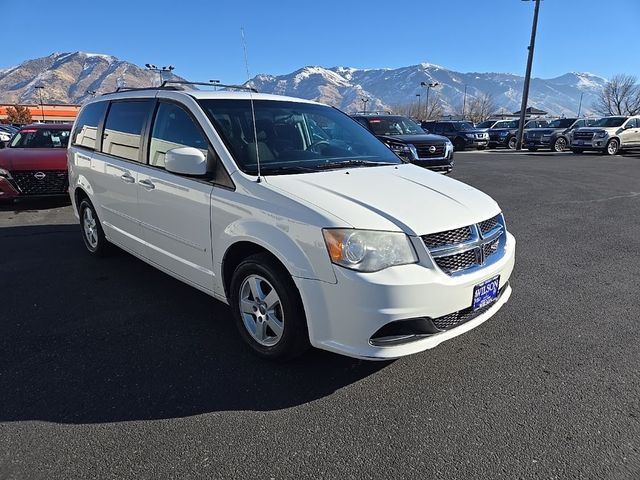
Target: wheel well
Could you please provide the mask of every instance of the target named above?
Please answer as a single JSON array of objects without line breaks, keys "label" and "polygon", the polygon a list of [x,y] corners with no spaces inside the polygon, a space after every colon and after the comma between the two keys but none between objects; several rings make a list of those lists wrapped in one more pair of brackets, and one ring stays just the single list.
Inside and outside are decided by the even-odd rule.
[{"label": "wheel well", "polygon": [[233,244],[225,253],[222,263],[222,275],[224,290],[227,297],[231,283],[232,275],[240,263],[249,256],[259,253],[265,253],[272,257],[285,271],[288,271],[279,259],[275,255],[265,248],[252,242],[244,241]]},{"label": "wheel well", "polygon": [[90,202],[88,194],[81,188],[76,188],[74,193],[75,197],[75,201],[76,207],[79,215],[80,213],[79,209],[80,205],[80,202],[85,199],[88,199]]}]

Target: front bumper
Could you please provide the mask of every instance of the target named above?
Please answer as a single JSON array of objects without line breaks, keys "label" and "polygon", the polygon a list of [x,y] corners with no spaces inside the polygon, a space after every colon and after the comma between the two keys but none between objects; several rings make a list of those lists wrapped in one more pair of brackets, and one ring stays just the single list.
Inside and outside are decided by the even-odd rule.
[{"label": "front bumper", "polygon": [[502,137],[490,137],[488,144],[491,147],[508,147],[508,143],[509,135]]},{"label": "front bumper", "polygon": [[475,139],[466,138],[465,136],[465,141],[466,147],[485,147],[489,144],[489,139],[487,138],[480,139],[474,138]]},{"label": "front bumper", "polygon": [[13,199],[19,196],[20,194],[8,179],[4,177],[0,177],[0,200],[4,199],[8,200]]},{"label": "front bumper", "polygon": [[572,140],[571,147],[586,150],[603,150],[606,148],[609,137],[605,137],[603,138],[594,138],[590,140]]},{"label": "front bumper", "polygon": [[[495,314],[509,298],[512,289],[507,284],[514,266],[515,256],[515,238],[508,233],[503,256],[493,264],[466,274],[450,276],[436,268],[428,267],[422,263],[389,268],[376,273],[360,273],[335,266],[337,284],[299,278],[295,279],[304,303],[309,327],[310,340],[313,346],[352,357],[367,359],[392,359],[430,349],[481,324]],[[406,343],[383,346],[372,344],[371,337],[384,326],[394,321],[427,317],[435,319],[456,312],[467,309],[471,306],[474,286],[494,276],[500,276],[500,286],[506,286],[500,298],[480,315],[454,328],[426,336],[422,336]]]}]

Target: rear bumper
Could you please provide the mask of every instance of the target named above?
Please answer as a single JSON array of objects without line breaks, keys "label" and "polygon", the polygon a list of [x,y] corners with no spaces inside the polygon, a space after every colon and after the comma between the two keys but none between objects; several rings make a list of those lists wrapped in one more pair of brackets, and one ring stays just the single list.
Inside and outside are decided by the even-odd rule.
[{"label": "rear bumper", "polygon": [[[430,268],[417,264],[394,267],[378,272],[366,274],[336,267],[337,284],[332,284],[314,280],[296,278],[296,283],[302,296],[308,321],[311,344],[316,347],[353,357],[367,359],[392,359],[430,349],[481,324],[495,314],[510,297],[511,289],[508,283],[515,261],[515,239],[508,233],[504,254],[497,262],[479,270],[458,276],[450,276],[437,269]],[[468,310],[472,303],[474,285],[499,275],[501,286],[505,287],[500,297],[489,308],[470,320],[450,329],[431,334],[417,336],[409,341],[398,344],[379,345],[373,339],[381,328],[393,322],[424,318],[437,319],[453,313]]]}]

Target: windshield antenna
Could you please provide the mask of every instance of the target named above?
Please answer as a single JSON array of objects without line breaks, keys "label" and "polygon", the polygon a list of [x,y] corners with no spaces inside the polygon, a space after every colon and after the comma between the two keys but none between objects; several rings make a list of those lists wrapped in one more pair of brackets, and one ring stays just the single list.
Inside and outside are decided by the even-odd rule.
[{"label": "windshield antenna", "polygon": [[[257,171],[257,183],[261,183],[261,175],[260,158],[258,145],[257,132],[256,121],[252,89],[250,89],[249,92],[251,109],[255,149],[256,153]],[[243,47],[244,55],[244,59],[247,77],[247,83],[251,80],[248,62],[247,48],[246,41],[244,33],[244,29],[245,28],[241,27],[241,35]]]}]

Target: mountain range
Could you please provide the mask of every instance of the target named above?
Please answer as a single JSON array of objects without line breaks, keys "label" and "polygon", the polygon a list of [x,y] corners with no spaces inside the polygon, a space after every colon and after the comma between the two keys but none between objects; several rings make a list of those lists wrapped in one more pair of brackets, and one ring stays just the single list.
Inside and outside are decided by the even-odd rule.
[{"label": "mountain range", "polygon": [[[336,67],[306,66],[286,75],[259,74],[247,83],[264,93],[274,93],[315,100],[330,104],[349,112],[363,109],[363,98],[367,99],[367,110],[386,110],[416,102],[418,92],[424,100],[426,93],[420,82],[439,84],[429,92],[432,100],[440,103],[445,113],[453,113],[460,110],[466,90],[467,99],[484,94],[491,95],[498,110],[512,112],[520,108],[523,77],[507,73],[461,73],[428,62],[395,69],[360,69],[348,67]],[[55,53],[46,57],[26,61],[15,67],[0,70],[0,103],[38,103],[40,93],[45,103],[80,103],[92,95],[112,91],[118,86],[139,87],[159,84],[159,74],[110,55],[76,52],[72,53]],[[528,105],[542,109],[553,115],[576,115],[582,94],[582,113],[592,113],[591,106],[606,82],[605,78],[589,73],[572,72],[550,79],[532,78]],[[171,79],[181,78],[170,74]]]}]

